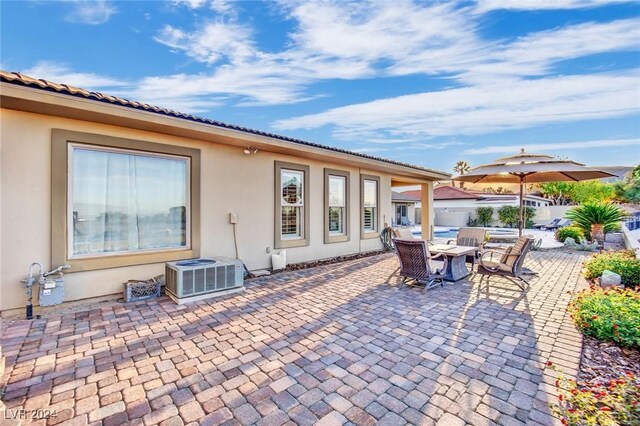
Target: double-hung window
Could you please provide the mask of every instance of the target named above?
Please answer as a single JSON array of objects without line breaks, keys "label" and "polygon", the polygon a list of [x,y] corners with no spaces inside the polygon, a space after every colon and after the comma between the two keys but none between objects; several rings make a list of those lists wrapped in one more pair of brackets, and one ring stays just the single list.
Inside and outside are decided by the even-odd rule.
[{"label": "double-hung window", "polygon": [[87,270],[108,267],[160,262],[197,256],[199,240],[194,229],[199,228],[198,212],[195,208],[199,201],[193,190],[200,178],[194,174],[194,168],[199,170],[199,150],[72,132],[55,130],[53,145],[53,228],[59,223],[64,224],[61,229],[52,229],[52,246],[54,258],[60,259],[52,263],[71,263],[74,270]]},{"label": "double-hung window", "polygon": [[276,235],[275,248],[293,247],[307,245],[309,240],[308,235],[308,180],[309,170],[308,166],[299,165],[281,162],[276,162]]},{"label": "double-hung window", "polygon": [[368,238],[377,237],[378,230],[379,214],[378,208],[379,200],[379,177],[365,175],[361,175],[361,190],[362,212],[362,217],[361,238]]},{"label": "double-hung window", "polygon": [[325,185],[325,228],[324,243],[344,242],[349,240],[348,223],[349,225],[349,172],[330,169],[324,169]]}]

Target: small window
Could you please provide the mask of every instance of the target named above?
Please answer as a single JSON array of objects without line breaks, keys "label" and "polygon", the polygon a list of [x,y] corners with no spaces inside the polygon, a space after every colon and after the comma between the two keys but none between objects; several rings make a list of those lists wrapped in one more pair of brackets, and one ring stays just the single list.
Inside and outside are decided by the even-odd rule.
[{"label": "small window", "polygon": [[309,186],[308,182],[309,170],[308,166],[276,161],[275,165],[276,179],[275,227],[276,231],[275,240],[275,248],[283,248],[309,245],[308,228],[309,219],[308,198]]},{"label": "small window", "polygon": [[282,222],[281,237],[283,240],[290,239],[301,239],[305,236],[303,232],[304,218],[304,172],[285,169],[281,169],[281,181],[282,209],[281,218]]},{"label": "small window", "polygon": [[362,231],[361,229],[362,238],[370,238],[377,237],[379,217],[378,205],[379,201],[379,178],[374,176],[361,175],[361,180],[362,219]]},{"label": "small window", "polygon": [[348,224],[349,222],[349,210],[348,206],[349,194],[349,172],[329,169],[325,169],[325,243],[343,242],[349,240]]}]

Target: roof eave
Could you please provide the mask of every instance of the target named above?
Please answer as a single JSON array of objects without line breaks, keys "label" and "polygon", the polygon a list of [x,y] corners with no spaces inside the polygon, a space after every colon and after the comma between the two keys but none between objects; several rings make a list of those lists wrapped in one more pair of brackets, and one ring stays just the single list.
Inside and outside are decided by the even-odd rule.
[{"label": "roof eave", "polygon": [[325,160],[331,159],[370,170],[383,171],[411,182],[434,181],[449,179],[451,175],[446,173],[368,156],[361,154],[284,137],[280,138],[258,132],[250,132],[239,129],[220,127],[212,124],[137,108],[59,92],[12,82],[1,81],[0,106],[5,108],[124,127],[237,146],[245,146],[249,144],[261,150],[296,155]]}]

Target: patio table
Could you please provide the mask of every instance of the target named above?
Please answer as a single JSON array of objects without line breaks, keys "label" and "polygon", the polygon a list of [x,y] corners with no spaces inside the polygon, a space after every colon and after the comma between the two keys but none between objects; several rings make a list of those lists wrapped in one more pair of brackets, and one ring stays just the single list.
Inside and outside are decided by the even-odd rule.
[{"label": "patio table", "polygon": [[468,276],[471,272],[466,265],[466,259],[467,255],[474,255],[479,249],[478,247],[468,246],[460,246],[452,245],[439,244],[435,245],[429,245],[428,248],[429,252],[433,255],[441,253],[445,254],[448,260],[447,269],[446,268],[444,279],[448,281],[458,281]]}]

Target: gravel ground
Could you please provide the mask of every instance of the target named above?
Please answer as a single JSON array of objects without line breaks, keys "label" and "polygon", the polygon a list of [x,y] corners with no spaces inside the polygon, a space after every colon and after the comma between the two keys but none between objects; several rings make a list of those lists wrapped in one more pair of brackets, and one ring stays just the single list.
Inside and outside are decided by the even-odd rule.
[{"label": "gravel ground", "polygon": [[622,376],[627,372],[631,372],[640,378],[640,350],[621,348],[610,342],[602,342],[584,335],[582,356],[579,375],[579,379],[583,381],[589,381],[593,383],[602,383],[607,382],[612,379],[616,379]]}]

